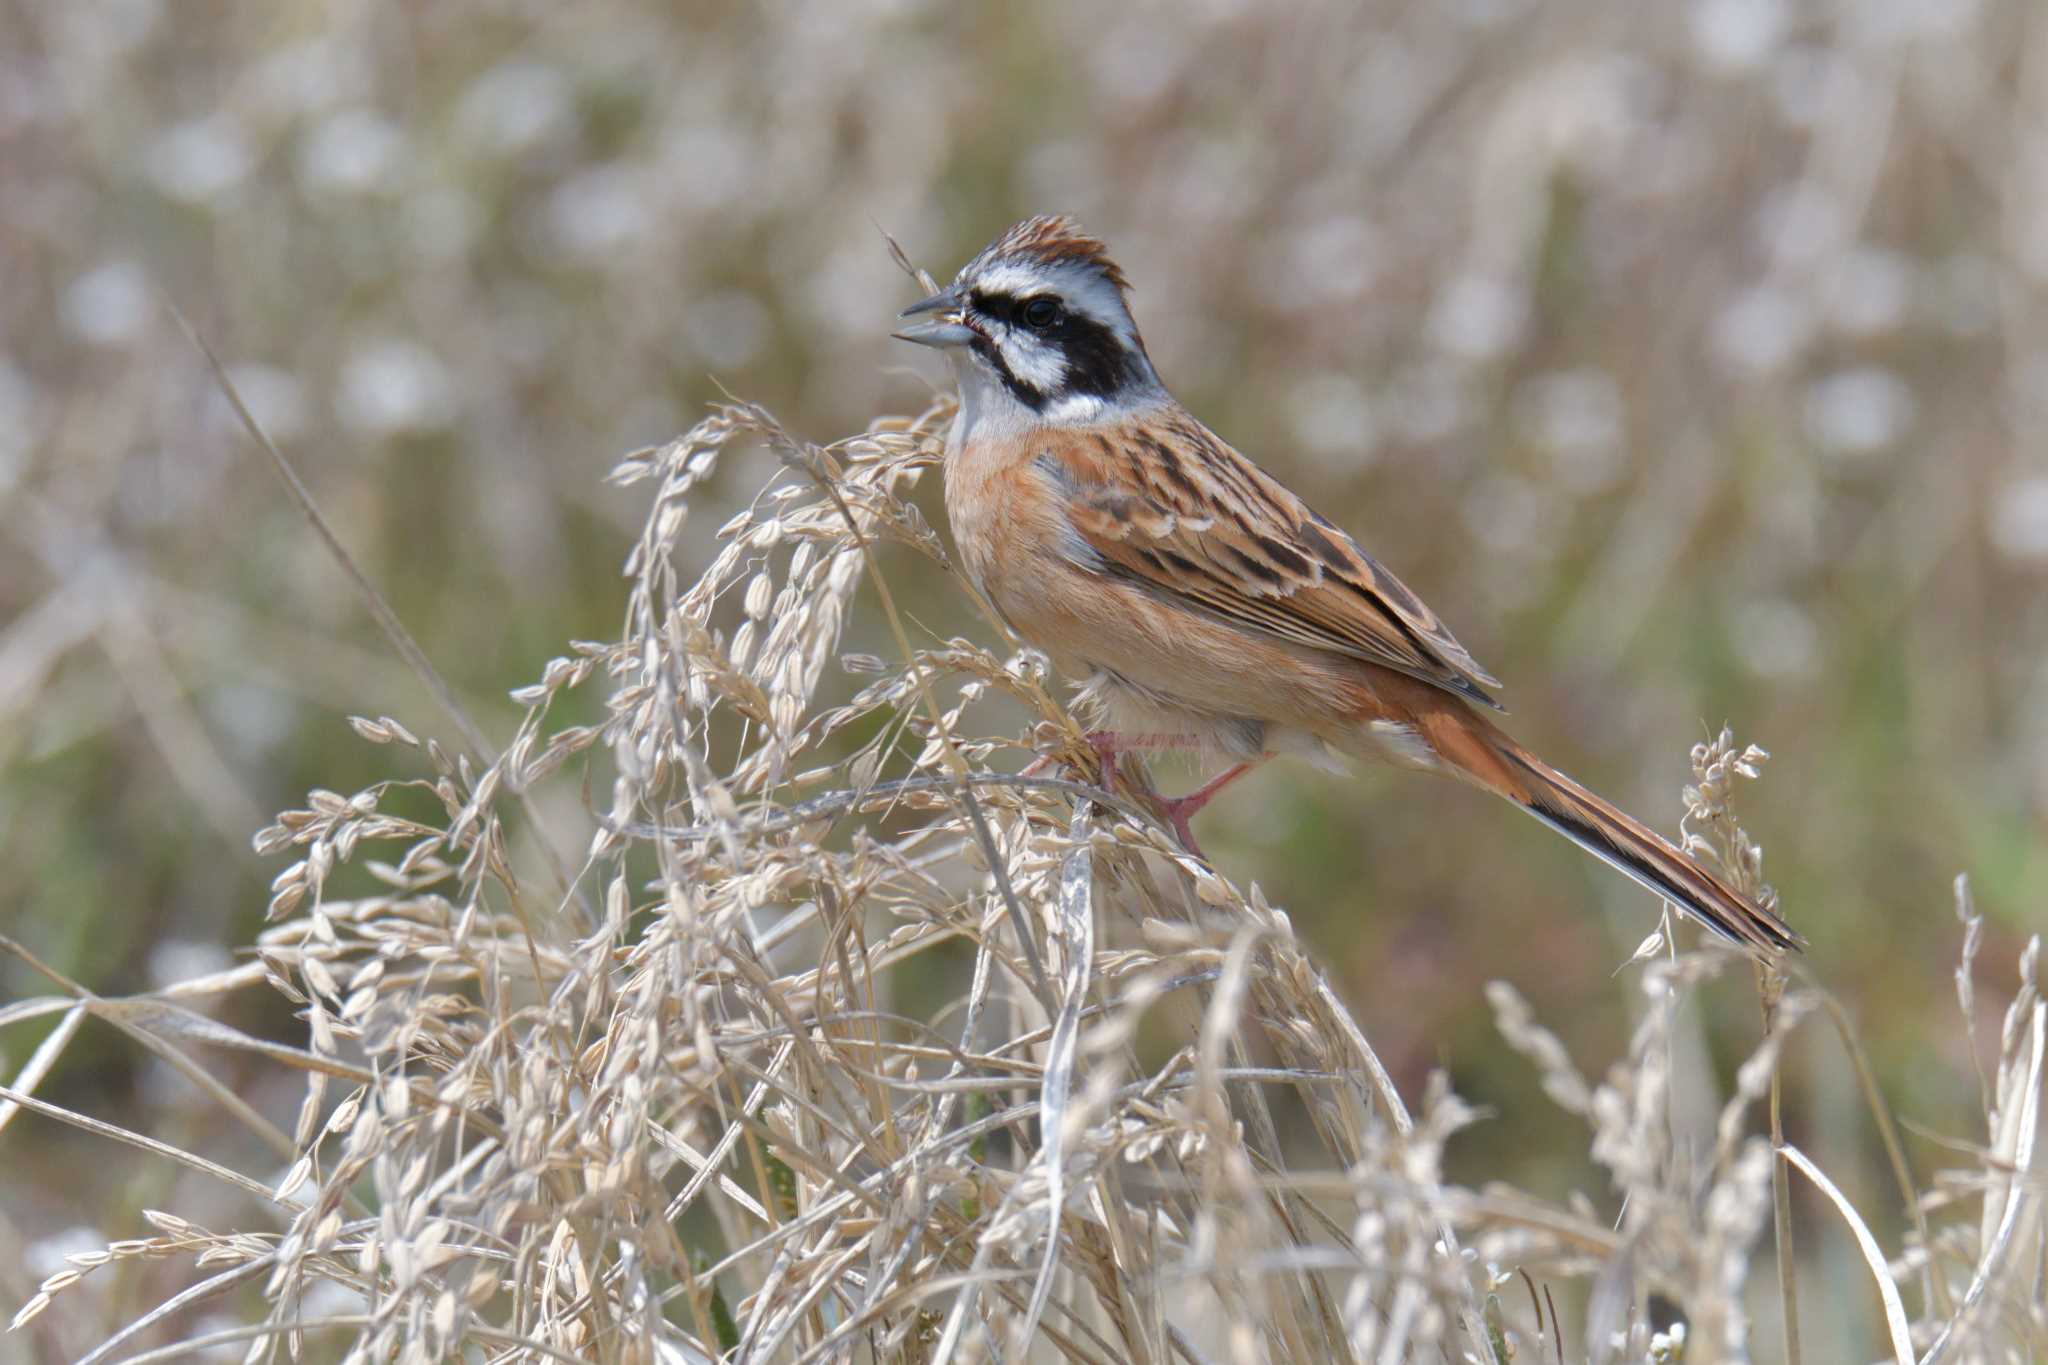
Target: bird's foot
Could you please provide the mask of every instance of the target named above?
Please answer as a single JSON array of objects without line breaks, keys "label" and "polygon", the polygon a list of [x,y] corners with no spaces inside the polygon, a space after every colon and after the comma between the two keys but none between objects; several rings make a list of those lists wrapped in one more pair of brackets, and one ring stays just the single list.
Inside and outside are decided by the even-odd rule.
[{"label": "bird's foot", "polygon": [[[1213,800],[1223,789],[1264,761],[1263,757],[1236,764],[1190,793],[1174,798],[1165,798],[1149,788],[1136,788],[1133,793],[1155,804],[1186,851],[1206,859],[1190,827],[1191,818]],[[1116,731],[1100,730],[1088,733],[1084,738],[1097,759],[1101,783],[1106,792],[1133,785],[1119,773],[1120,755],[1135,750],[1192,749],[1200,746],[1195,736],[1178,734],[1128,734]]]},{"label": "bird's foot", "polygon": [[1201,849],[1191,830],[1190,819],[1194,812],[1188,805],[1189,797],[1162,800],[1162,809],[1178,840],[1186,851],[1198,858],[1208,861],[1206,853]]},{"label": "bird's foot", "polygon": [[1194,838],[1190,825],[1191,818],[1213,800],[1223,789],[1259,765],[1256,760],[1236,764],[1192,792],[1176,798],[1161,799],[1161,809],[1182,845],[1191,853],[1206,860],[1206,856]]}]

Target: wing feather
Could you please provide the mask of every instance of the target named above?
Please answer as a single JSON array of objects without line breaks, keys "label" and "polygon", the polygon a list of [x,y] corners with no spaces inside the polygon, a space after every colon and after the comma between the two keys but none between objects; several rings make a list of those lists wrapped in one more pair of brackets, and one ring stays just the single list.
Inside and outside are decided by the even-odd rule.
[{"label": "wing feather", "polygon": [[1085,567],[1132,581],[1163,598],[1269,636],[1385,665],[1478,703],[1500,708],[1485,689],[1500,687],[1415,594],[1303,501],[1191,418],[1177,413],[1157,421],[1061,438],[1038,455],[1036,465],[1063,493],[1070,525],[1089,555]]}]

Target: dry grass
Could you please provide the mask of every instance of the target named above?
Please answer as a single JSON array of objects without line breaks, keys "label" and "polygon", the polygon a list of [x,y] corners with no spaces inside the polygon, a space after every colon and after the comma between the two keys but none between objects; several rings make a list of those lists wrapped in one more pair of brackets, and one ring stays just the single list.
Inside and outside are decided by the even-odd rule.
[{"label": "dry grass", "polygon": [[[215,1345],[259,1359],[468,1360],[1703,1361],[1745,1358],[1770,1241],[1773,1169],[1819,1183],[1862,1240],[1878,1290],[1842,1310],[1880,1315],[1900,1358],[2004,1362],[2048,1353],[2036,1136],[2045,1038],[2034,946],[1982,1077],[1985,1131],[1957,1137],[1953,1167],[1918,1192],[1844,1015],[1816,984],[1763,980],[1765,1036],[1716,1110],[1711,1077],[1681,1059],[1686,1003],[1738,959],[1649,941],[1619,979],[1640,1006],[1628,1052],[1592,1081],[1506,982],[1489,993],[1502,1038],[1533,1065],[1611,1182],[1594,1196],[1446,1182],[1445,1142],[1479,1116],[1438,1078],[1411,1105],[1277,908],[1183,853],[1143,803],[1103,797],[1042,661],[957,640],[917,643],[883,572],[952,576],[942,543],[904,495],[933,472],[945,405],[823,448],[794,439],[761,410],[735,402],[613,476],[652,490],[619,640],[575,644],[518,695],[527,716],[503,757],[465,756],[386,717],[354,722],[363,739],[390,747],[391,778],[350,796],[319,790],[256,837],[260,852],[298,854],[279,878],[255,962],[143,998],[103,1000],[72,986],[0,1009],[0,1025],[62,1020],[5,1091],[0,1124],[60,1120],[138,1145],[242,1191],[242,1225],[202,1229],[167,1211],[47,1280],[13,1320],[18,1341],[63,1316],[73,1283],[135,1257],[189,1261],[190,1287],[83,1358],[157,1360]],[[276,1186],[32,1097],[85,1019],[107,1020],[182,1069],[291,1164]],[[1889,1256],[1813,1161],[1762,1136],[1787,1037],[1834,1019],[1918,1230]],[[1754,882],[1761,867],[1728,802],[1764,756],[1725,737],[1696,749],[1687,827],[1695,852]],[[694,490],[735,450],[772,450],[781,472],[717,533],[717,555],[693,582],[679,570]],[[575,868],[556,869],[516,796],[610,779],[599,835]],[[307,1078],[295,1131],[277,1132],[209,1068],[228,1048]],[[269,982],[304,1011],[304,1049],[251,1039],[199,1012],[216,996]],[[838,653],[855,601],[878,605],[901,652],[893,661]],[[1977,921],[1960,884],[1962,1018],[1971,1018]],[[552,720],[580,689],[604,691],[601,724]],[[1069,777],[1006,777],[1032,749],[1065,757]],[[244,1320],[191,1335],[192,1308],[222,1297]],[[367,870],[384,889],[345,899],[331,888],[345,864]],[[830,700],[835,670],[865,682],[849,700]]]}]

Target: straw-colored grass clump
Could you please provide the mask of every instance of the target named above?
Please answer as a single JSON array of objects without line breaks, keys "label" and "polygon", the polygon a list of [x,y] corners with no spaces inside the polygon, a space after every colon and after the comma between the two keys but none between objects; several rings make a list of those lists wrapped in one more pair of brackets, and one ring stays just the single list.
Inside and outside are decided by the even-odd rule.
[{"label": "straw-colored grass clump", "polygon": [[[1788,1029],[1837,1012],[1817,988],[1769,984],[1770,1028],[1704,1136],[1674,1131],[1672,1089],[1705,1083],[1673,1064],[1674,1013],[1732,957],[1650,951],[1622,977],[1640,1017],[1627,1054],[1590,1079],[1504,983],[1489,998],[1506,1044],[1531,1059],[1553,1101],[1580,1118],[1609,1188],[1567,1196],[1445,1182],[1444,1143],[1477,1116],[1439,1080],[1404,1099],[1280,911],[1184,853],[1141,801],[1104,797],[1042,660],[919,637],[890,594],[888,566],[952,575],[942,542],[904,495],[934,468],[945,405],[824,448],[793,439],[760,410],[734,403],[614,476],[653,489],[619,640],[576,644],[517,695],[527,715],[503,757],[461,756],[387,718],[355,722],[404,775],[348,796],[321,791],[257,836],[261,851],[291,852],[255,962],[183,995],[268,982],[303,1008],[306,1048],[258,1044],[169,999],[26,1002],[12,1013],[108,1014],[159,1051],[195,1044],[259,1049],[308,1077],[286,1177],[275,1189],[220,1169],[251,1201],[242,1228],[202,1230],[169,1213],[49,1281],[16,1321],[63,1311],[65,1287],[113,1258],[191,1256],[195,1287],[91,1356],[120,1359],[186,1306],[235,1291],[264,1312],[212,1337],[268,1359],[304,1348],[356,1360],[859,1361],[1700,1361],[1744,1358],[1772,1224],[1774,1155],[1761,1112]],[[1891,1262],[1871,1244],[1880,1339],[1952,1360],[2015,1360],[2042,1353],[2040,1176],[2031,1167],[2044,1038],[2032,950],[1985,1091],[1982,1144],[1925,1197],[1898,1166],[1919,1230]],[[694,580],[681,571],[694,491],[723,459],[761,447],[778,457],[771,484],[717,532],[717,554]],[[1757,858],[1728,813],[1729,787],[1762,757],[1723,740],[1695,752],[1694,849],[1754,878]],[[550,782],[594,791],[601,829],[576,865],[552,857],[517,800]],[[855,602],[885,623],[892,658],[841,654]],[[576,689],[605,690],[601,724],[557,724],[553,711]],[[373,873],[383,890],[344,899],[331,886],[344,863]],[[1008,777],[1032,749],[1066,758],[1068,776]],[[1561,1326],[1554,1301],[1574,1281],[1588,1285],[1579,1324]],[[861,679],[850,701],[824,699],[836,671]]]}]

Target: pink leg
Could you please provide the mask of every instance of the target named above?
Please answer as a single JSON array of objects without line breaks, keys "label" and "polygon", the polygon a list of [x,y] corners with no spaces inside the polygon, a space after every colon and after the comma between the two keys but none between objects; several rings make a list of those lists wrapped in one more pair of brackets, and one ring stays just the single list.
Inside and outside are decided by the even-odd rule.
[{"label": "pink leg", "polygon": [[[1118,755],[1133,750],[1183,750],[1200,748],[1199,739],[1188,734],[1128,734],[1112,731],[1094,731],[1086,738],[1098,758],[1105,787],[1113,790],[1118,781]],[[1239,763],[1204,784],[1196,790],[1178,798],[1159,798],[1162,809],[1183,846],[1198,857],[1205,857],[1190,830],[1189,820],[1227,786],[1265,761],[1266,754],[1256,759]]]},{"label": "pink leg", "polygon": [[1163,801],[1163,808],[1177,836],[1188,851],[1206,859],[1191,831],[1189,820],[1226,787],[1265,761],[1261,758],[1239,763],[1213,778],[1191,793]]}]

